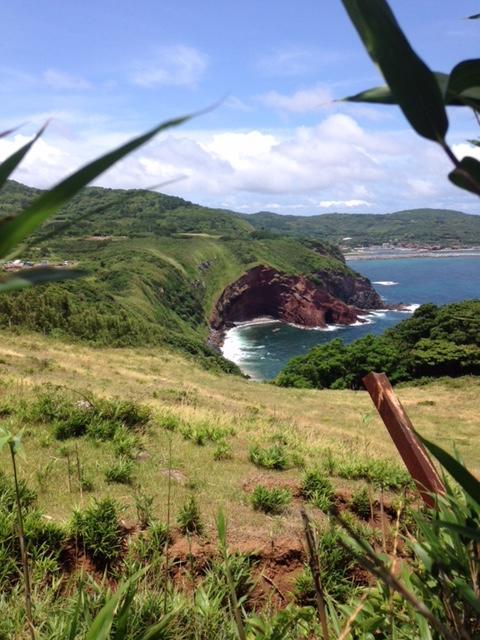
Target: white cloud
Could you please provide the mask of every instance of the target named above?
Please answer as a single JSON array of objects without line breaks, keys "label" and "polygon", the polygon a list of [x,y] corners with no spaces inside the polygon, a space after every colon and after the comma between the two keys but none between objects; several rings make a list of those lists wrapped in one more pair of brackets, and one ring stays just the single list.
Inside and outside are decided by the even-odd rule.
[{"label": "white cloud", "polygon": [[322,208],[340,208],[344,207],[349,208],[356,208],[360,207],[371,206],[370,202],[363,200],[352,199],[350,200],[324,200],[319,202],[318,206]]},{"label": "white cloud", "polygon": [[137,63],[131,78],[133,83],[139,86],[148,88],[164,86],[180,86],[195,87],[203,77],[208,67],[208,56],[202,52],[192,47],[184,45],[169,46],[156,50],[149,60]]},{"label": "white cloud", "polygon": [[85,90],[91,88],[91,83],[85,79],[81,77],[65,73],[53,69],[49,69],[43,73],[43,79],[48,86],[54,89],[77,90]]},{"label": "white cloud", "polygon": [[272,51],[260,57],[257,62],[257,67],[260,72],[265,75],[281,77],[291,77],[305,75],[314,72],[323,66],[330,64],[339,60],[341,56],[337,53],[332,51],[325,51],[300,47],[291,47]]},{"label": "white cloud", "polygon": [[259,97],[259,99],[265,106],[270,107],[283,112],[298,113],[306,113],[317,112],[330,106],[332,102],[332,96],[328,88],[321,86],[317,86],[306,89],[299,90],[294,93],[289,95],[271,91]]},{"label": "white cloud", "polygon": [[[183,177],[182,181],[161,189],[203,204],[247,211],[271,209],[281,212],[312,214],[327,210],[386,211],[429,206],[469,210],[469,203],[476,205],[473,198],[450,185],[446,176],[451,167],[438,146],[419,139],[410,130],[373,132],[363,127],[353,117],[337,113],[322,118],[316,126],[278,129],[267,131],[257,129],[233,131],[187,130],[177,129],[157,139],[117,165],[95,182],[106,187],[142,188]],[[49,128],[27,156],[14,178],[34,186],[48,186],[94,157],[131,137],[135,132],[112,131],[100,120],[84,120],[72,137],[71,113],[64,124]],[[24,134],[0,140],[0,158],[5,157],[28,139]],[[473,148],[454,145],[456,152],[477,153]]]}]

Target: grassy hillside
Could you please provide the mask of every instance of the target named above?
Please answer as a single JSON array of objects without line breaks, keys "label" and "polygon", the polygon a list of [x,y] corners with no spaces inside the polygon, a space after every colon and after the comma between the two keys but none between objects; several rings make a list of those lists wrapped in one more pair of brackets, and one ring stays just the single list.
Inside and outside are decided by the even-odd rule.
[{"label": "grassy hillside", "polygon": [[480,216],[468,215],[457,211],[429,209],[416,209],[387,214],[352,214],[340,213],[305,216],[282,215],[266,212],[241,216],[259,231],[272,232],[295,237],[305,236],[310,238],[327,239],[332,242],[341,244],[345,237],[352,239],[347,243],[351,246],[364,246],[381,244],[387,242],[395,244],[410,243],[449,246],[471,246],[480,244]]},{"label": "grassy hillside", "polygon": [[[0,326],[20,326],[58,335],[67,335],[99,344],[124,345],[165,343],[196,355],[208,364],[234,369],[205,347],[208,334],[208,318],[215,302],[225,287],[254,265],[265,264],[290,274],[312,274],[323,270],[348,271],[339,254],[326,243],[317,243],[312,247],[293,238],[272,237],[259,238],[249,223],[230,212],[205,208],[177,198],[146,191],[130,191],[90,188],[75,198],[52,222],[45,225],[19,255],[37,264],[46,261],[56,263],[67,260],[86,270],[87,276],[83,280],[25,291],[0,298]],[[19,210],[33,195],[34,191],[11,181],[0,196],[0,210],[7,214]]]},{"label": "grassy hillside", "polygon": [[[10,408],[10,427],[27,426],[24,440],[25,456],[19,459],[21,476],[39,492],[39,505],[49,515],[62,520],[71,514],[72,504],[88,503],[91,497],[113,496],[122,502],[127,520],[135,519],[134,496],[131,486],[106,482],[105,472],[115,459],[115,442],[88,437],[57,439],[58,427],[48,419],[26,418],[35,402],[58,389],[76,402],[88,398],[106,398],[136,402],[149,406],[153,412],[148,428],[137,432],[132,454],[144,451],[134,463],[133,476],[140,487],[155,497],[155,516],[164,519],[166,512],[168,441],[173,438],[173,468],[179,472],[173,486],[174,513],[193,490],[197,495],[208,532],[213,533],[213,518],[220,505],[228,512],[232,529],[242,538],[268,537],[272,525],[276,535],[292,533],[300,529],[299,515],[295,510],[273,520],[252,510],[246,498],[250,483],[273,482],[281,484],[298,482],[303,464],[309,467],[334,459],[339,462],[353,459],[370,463],[382,459],[391,461],[384,470],[385,478],[400,465],[390,438],[374,411],[368,395],[362,392],[283,389],[269,385],[253,384],[240,378],[205,371],[180,355],[162,348],[109,349],[75,345],[33,335],[13,337],[4,331],[0,348],[0,398],[3,415]],[[397,392],[419,432],[450,450],[455,445],[468,466],[479,472],[480,444],[477,437],[478,397],[480,382],[476,377],[453,380],[442,380],[426,386],[402,388]],[[281,472],[256,466],[248,458],[252,446],[268,447],[279,443],[291,458],[287,469]],[[70,492],[67,480],[66,450],[73,456],[77,445],[84,473],[93,481],[93,489],[81,497],[76,488]],[[218,430],[230,449],[232,459],[214,460],[214,454],[219,442],[186,437],[186,426],[199,428],[210,427]],[[355,490],[362,481],[339,477],[338,470],[332,472],[332,479],[337,489]],[[2,469],[7,464],[6,451],[2,456]]]}]

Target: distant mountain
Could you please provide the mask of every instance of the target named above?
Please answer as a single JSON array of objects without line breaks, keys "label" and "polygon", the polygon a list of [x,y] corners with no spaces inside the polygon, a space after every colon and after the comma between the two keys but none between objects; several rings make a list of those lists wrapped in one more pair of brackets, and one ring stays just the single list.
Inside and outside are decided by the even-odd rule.
[{"label": "distant mountain", "polygon": [[356,214],[338,213],[307,216],[282,215],[269,212],[261,212],[249,215],[241,214],[242,219],[248,221],[257,231],[299,237],[327,240],[333,243],[354,246],[365,246],[389,243],[398,245],[408,243],[448,246],[452,247],[480,245],[480,216],[470,215],[455,210],[425,209],[414,209],[387,214]]}]

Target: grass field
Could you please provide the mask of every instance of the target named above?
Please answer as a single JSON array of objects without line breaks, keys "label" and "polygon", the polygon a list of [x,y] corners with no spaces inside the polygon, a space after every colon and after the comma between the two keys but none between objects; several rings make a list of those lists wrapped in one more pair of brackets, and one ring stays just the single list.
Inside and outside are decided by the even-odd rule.
[{"label": "grass field", "polygon": [[[294,488],[298,485],[302,474],[301,465],[309,468],[332,458],[342,461],[386,459],[401,466],[387,432],[375,414],[368,395],[362,392],[292,390],[248,381],[239,377],[211,373],[197,367],[193,361],[161,349],[97,349],[64,343],[35,335],[14,335],[2,332],[0,351],[0,400],[3,406],[23,402],[27,407],[48,384],[69,388],[79,400],[87,396],[133,400],[151,407],[153,416],[147,428],[137,436],[139,453],[133,464],[133,485],[106,482],[105,471],[119,458],[111,442],[99,442],[87,437],[59,441],[53,437],[51,425],[26,423],[19,414],[4,418],[14,430],[24,427],[24,456],[19,458],[20,474],[39,493],[39,506],[50,518],[67,520],[75,506],[88,504],[92,497],[113,496],[123,505],[125,522],[136,520],[134,493],[140,490],[154,498],[153,508],[157,518],[166,519],[169,466],[171,466],[172,520],[188,496],[194,493],[199,503],[207,534],[213,532],[215,514],[221,506],[229,515],[231,535],[240,539],[263,539],[278,535],[294,535],[300,531],[300,518],[294,504],[282,515],[270,516],[253,510],[248,499],[249,492],[257,484]],[[465,378],[416,387],[400,388],[398,393],[419,433],[451,450],[455,447],[464,460],[477,474],[480,470],[480,442],[478,428],[480,379]],[[248,459],[252,446],[269,447],[279,443],[291,459],[288,470],[276,471],[257,467]],[[216,460],[213,455],[219,445],[195,434],[209,429],[226,435],[221,437],[232,459]],[[76,458],[77,452],[83,472],[92,480],[94,490],[80,493],[76,480]],[[334,472],[332,480],[337,490],[354,491],[363,481],[336,477]],[[166,418],[178,425],[173,432],[161,427]],[[0,465],[7,470],[8,458],[4,452]],[[69,488],[67,453],[70,459],[70,484]]]}]

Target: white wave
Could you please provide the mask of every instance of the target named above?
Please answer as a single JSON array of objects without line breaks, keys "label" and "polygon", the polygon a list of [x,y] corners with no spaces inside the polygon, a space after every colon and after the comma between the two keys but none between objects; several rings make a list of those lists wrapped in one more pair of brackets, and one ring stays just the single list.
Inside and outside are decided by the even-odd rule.
[{"label": "white wave", "polygon": [[386,317],[386,312],[382,311],[372,311],[368,314],[371,316],[375,317],[382,318]]},{"label": "white wave", "polygon": [[259,317],[248,321],[235,322],[235,327],[245,327],[249,326],[260,325],[277,324],[281,322],[281,321],[272,317],[267,316],[263,317]]},{"label": "white wave", "polygon": [[418,304],[412,304],[408,305],[403,305],[402,309],[395,310],[401,313],[407,313],[412,314],[422,305]]},{"label": "white wave", "polygon": [[241,362],[245,359],[245,346],[239,332],[234,328],[226,332],[223,344],[221,350],[224,357],[229,360],[237,364]]},{"label": "white wave", "polygon": [[344,325],[327,325],[323,327],[321,326],[317,326],[309,327],[293,323],[286,323],[290,326],[299,329],[309,331],[319,331],[326,332],[335,331],[344,327]]},{"label": "white wave", "polygon": [[393,281],[374,281],[373,284],[384,286],[394,286],[399,284],[399,282]]}]

